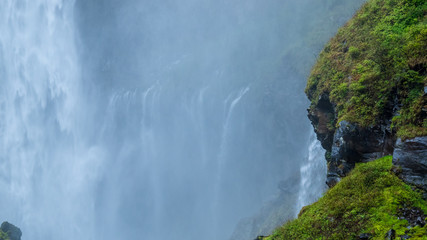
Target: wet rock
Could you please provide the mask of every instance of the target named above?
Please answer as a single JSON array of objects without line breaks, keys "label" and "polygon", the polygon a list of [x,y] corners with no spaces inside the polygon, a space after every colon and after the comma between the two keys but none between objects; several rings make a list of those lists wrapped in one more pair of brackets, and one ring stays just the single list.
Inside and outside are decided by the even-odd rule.
[{"label": "wet rock", "polygon": [[348,174],[350,170],[354,168],[356,162],[366,162],[377,159],[383,156],[391,154],[393,151],[394,142],[392,132],[387,125],[381,125],[364,128],[352,123],[345,121],[341,121],[338,128],[335,132],[331,149],[331,157],[329,165],[329,175],[333,176],[334,175],[342,177]]},{"label": "wet rock", "polygon": [[335,172],[338,172],[330,169],[332,168],[329,168],[328,171],[326,183],[330,188],[336,185],[341,179],[337,173]]},{"label": "wet rock", "polygon": [[348,174],[354,167],[356,163],[374,160],[383,156],[392,154],[394,149],[395,137],[390,127],[390,123],[391,113],[395,111],[391,103],[388,115],[384,117],[381,123],[370,127],[362,127],[356,124],[345,121],[340,122],[338,128],[336,128],[335,104],[331,102],[327,93],[323,93],[319,98],[315,106],[311,106],[308,112],[308,116],[315,130],[317,137],[326,151],[326,158],[328,165],[327,185],[332,188],[340,179]]},{"label": "wet rock", "polygon": [[362,240],[368,240],[372,238],[372,234],[367,233],[363,233],[359,235],[359,239]]},{"label": "wet rock", "polygon": [[0,229],[4,232],[9,236],[10,240],[21,240],[22,233],[20,229],[12,224],[11,224],[7,222],[3,222],[1,225]]},{"label": "wet rock", "polygon": [[335,126],[335,112],[334,107],[330,101],[328,94],[322,94],[319,99],[316,105],[308,110],[308,116],[313,126],[318,139],[321,143],[323,148],[330,152],[332,145],[333,137],[335,129],[334,124]]},{"label": "wet rock", "polygon": [[400,221],[401,220],[407,220],[410,225],[409,228],[412,227],[418,226],[423,227],[426,225],[425,220],[427,216],[424,213],[421,209],[416,207],[408,208],[404,207],[406,208],[399,209],[398,213]]},{"label": "wet rock", "polygon": [[399,177],[407,183],[413,185],[417,186],[427,192],[427,136],[422,137],[418,137],[404,141],[400,139],[397,140],[395,148],[393,155],[393,164],[400,168],[400,172]]},{"label": "wet rock", "polygon": [[401,240],[410,239],[410,236],[409,236],[405,234],[406,235],[401,235],[400,238]]},{"label": "wet rock", "polygon": [[394,229],[390,229],[386,234],[386,235],[385,239],[388,240],[394,240],[396,237],[396,231]]}]

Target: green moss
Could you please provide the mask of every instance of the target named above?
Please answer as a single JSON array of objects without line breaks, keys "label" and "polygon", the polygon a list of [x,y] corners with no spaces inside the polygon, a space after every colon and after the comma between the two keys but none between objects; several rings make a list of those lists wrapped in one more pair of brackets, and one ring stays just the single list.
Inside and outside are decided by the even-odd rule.
[{"label": "green moss", "polygon": [[312,102],[312,108],[316,105],[320,95],[328,93],[332,102],[336,105],[337,123],[343,120],[350,121],[365,126],[373,125],[388,117],[387,112],[391,112],[392,104],[396,95],[402,105],[398,118],[394,119],[393,125],[399,137],[410,137],[427,135],[427,129],[422,109],[427,103],[427,99],[423,95],[423,88],[427,83],[426,71],[427,63],[427,2],[422,0],[369,0],[359,11],[353,19],[349,21],[325,47],[311,72],[306,89],[306,93]]},{"label": "green moss", "polygon": [[2,231],[0,229],[0,240],[9,240],[10,239],[8,235]]},{"label": "green moss", "polygon": [[392,157],[388,156],[369,163],[358,164],[350,174],[329,191],[317,202],[302,209],[298,219],[288,222],[273,234],[265,239],[273,240],[286,239],[356,239],[362,233],[371,233],[374,239],[384,239],[387,231],[391,229],[396,230],[397,236],[407,234],[414,239],[425,239],[427,226],[413,228],[408,232],[406,227],[409,225],[407,221],[398,219],[399,209],[406,207],[417,207],[427,214],[427,204],[422,198],[420,193],[413,190],[392,173]]}]

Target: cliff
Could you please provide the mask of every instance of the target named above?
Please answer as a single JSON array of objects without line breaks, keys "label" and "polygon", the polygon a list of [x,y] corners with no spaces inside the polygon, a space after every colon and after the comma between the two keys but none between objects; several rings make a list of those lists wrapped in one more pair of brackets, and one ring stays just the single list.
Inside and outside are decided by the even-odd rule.
[{"label": "cliff", "polygon": [[420,239],[426,239],[427,235],[426,219],[427,205],[420,192],[415,191],[396,176],[393,171],[392,158],[388,156],[371,162],[358,164],[350,174],[327,192],[319,201],[302,209],[297,219],[286,224],[269,237],[259,237],[258,239],[272,240],[305,239]]},{"label": "cliff", "polygon": [[270,240],[287,239],[427,239],[426,215],[427,211],[427,184],[426,180],[427,172],[427,28],[427,2],[423,0],[368,0],[347,24],[343,26],[324,48],[312,70],[307,83],[306,93],[311,102],[308,114],[318,138],[325,149],[328,168],[327,183],[330,188],[319,201],[302,209],[297,219],[289,222],[279,228],[270,236],[256,238]]},{"label": "cliff", "polygon": [[[398,152],[395,163],[403,168],[402,178],[427,190],[426,181],[421,179],[427,174],[426,154],[427,138],[427,115],[426,69],[427,63],[427,31],[426,22],[427,2],[420,0],[372,0],[367,2],[349,22],[339,30],[336,36],[326,45],[312,71],[307,84],[306,93],[311,102],[308,115],[323,146],[327,150],[326,157],[328,164],[328,185],[333,186],[359,162],[365,162]],[[415,154],[419,156],[417,161],[407,162],[408,156],[412,154],[414,147],[418,149]]]}]

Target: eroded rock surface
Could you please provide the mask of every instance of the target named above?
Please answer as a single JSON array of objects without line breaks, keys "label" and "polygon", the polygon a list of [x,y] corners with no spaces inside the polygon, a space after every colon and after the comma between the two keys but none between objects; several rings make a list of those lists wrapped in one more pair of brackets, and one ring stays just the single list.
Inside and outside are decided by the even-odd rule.
[{"label": "eroded rock surface", "polygon": [[397,140],[395,148],[393,155],[393,164],[400,168],[400,172],[399,176],[406,182],[427,191],[427,135],[422,137],[418,137],[404,141],[400,139]]}]

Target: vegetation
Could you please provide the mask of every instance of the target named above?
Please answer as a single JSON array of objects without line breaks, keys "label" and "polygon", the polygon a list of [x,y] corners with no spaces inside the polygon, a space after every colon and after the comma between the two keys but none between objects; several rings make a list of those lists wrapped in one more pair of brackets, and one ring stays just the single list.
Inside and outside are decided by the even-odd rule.
[{"label": "vegetation", "polygon": [[1,230],[0,231],[0,240],[9,240],[10,239],[8,235]]},{"label": "vegetation", "polygon": [[264,238],[265,240],[306,239],[357,239],[363,233],[370,234],[373,239],[384,239],[390,229],[396,230],[396,236],[407,235],[414,239],[427,239],[427,226],[422,227],[418,226],[408,229],[409,224],[406,219],[399,219],[402,209],[416,209],[427,214],[427,203],[421,198],[421,193],[413,190],[396,176],[392,171],[392,157],[388,156],[369,163],[361,163],[345,178],[329,191],[317,202],[302,209],[298,219],[289,222],[277,230],[273,235]]},{"label": "vegetation", "polygon": [[316,105],[319,98],[322,94],[328,94],[331,101],[336,107],[337,123],[343,120],[347,120],[366,127],[387,119],[391,119],[395,100],[399,101],[400,109],[398,115],[393,118],[392,125],[397,131],[399,137],[408,138],[427,135],[427,119],[422,109],[427,103],[423,88],[427,85],[426,69],[427,63],[427,2],[423,0],[369,0],[359,11],[353,19],[349,21],[325,47],[312,71],[306,88],[306,92],[312,102],[312,109]]}]

